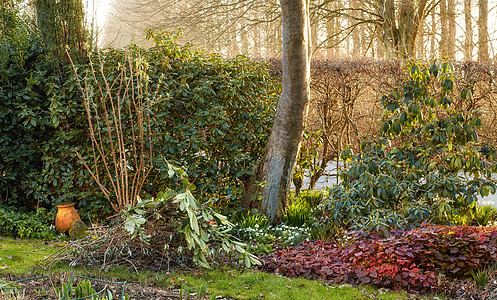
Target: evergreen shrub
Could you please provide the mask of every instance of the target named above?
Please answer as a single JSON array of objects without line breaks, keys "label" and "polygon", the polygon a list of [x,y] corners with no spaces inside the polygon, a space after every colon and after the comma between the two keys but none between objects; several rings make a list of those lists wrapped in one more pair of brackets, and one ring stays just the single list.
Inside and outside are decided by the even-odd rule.
[{"label": "evergreen shrub", "polygon": [[479,142],[476,130],[482,128],[481,111],[463,109],[463,104],[472,100],[471,90],[463,88],[460,94],[454,94],[453,89],[458,82],[454,75],[452,64],[448,62],[428,64],[413,61],[408,63],[406,67],[407,76],[400,85],[382,97],[383,110],[384,114],[381,127],[381,135],[362,142],[360,151],[354,156],[349,149],[343,152],[343,158],[346,163],[346,169],[340,174],[342,182],[329,190],[329,197],[323,202],[331,223],[350,229],[381,232],[388,236],[388,229],[397,227],[412,228],[426,221],[446,223],[448,219],[455,211],[461,214],[476,209],[477,195],[486,196],[490,193],[495,193],[495,181],[492,176],[496,169],[495,161],[497,156],[494,148]]}]

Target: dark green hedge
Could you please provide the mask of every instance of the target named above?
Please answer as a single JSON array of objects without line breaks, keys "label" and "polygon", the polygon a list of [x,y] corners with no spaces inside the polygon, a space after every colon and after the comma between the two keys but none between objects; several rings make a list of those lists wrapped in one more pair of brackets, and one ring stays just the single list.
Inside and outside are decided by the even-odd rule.
[{"label": "dark green hedge", "polygon": [[[163,175],[163,159],[185,168],[196,186],[198,195],[216,198],[219,205],[230,204],[242,194],[244,180],[250,173],[250,169],[261,155],[266,143],[280,86],[269,74],[267,66],[243,57],[227,60],[217,55],[205,53],[191,46],[180,46],[174,42],[174,38],[164,33],[149,36],[155,40],[155,46],[147,49],[132,45],[125,51],[146,64],[151,96],[162,99],[153,108],[153,142],[156,153],[155,169],[145,187],[144,194],[152,196],[169,183]],[[3,59],[0,63],[0,152],[1,196],[7,204],[31,208],[39,204],[48,208],[63,202],[75,202],[83,217],[97,218],[111,212],[109,207],[89,175],[75,155],[76,150],[91,156],[86,117],[75,76],[70,66],[54,69],[57,64],[47,52],[38,33],[14,13],[2,11],[2,21],[10,30],[0,33],[0,52]],[[125,49],[107,49],[93,54],[93,61],[98,61],[98,54],[103,64],[106,79],[115,77],[124,58]],[[89,70],[89,63],[76,66],[80,76]]]},{"label": "dark green hedge", "polygon": [[17,12],[10,10],[0,9],[0,67],[0,189],[1,201],[11,205],[20,204],[24,206],[33,206],[36,201],[33,192],[37,185],[38,177],[42,169],[42,145],[54,132],[49,119],[48,109],[50,105],[45,91],[50,81],[50,77],[53,72],[53,61],[47,56],[41,38],[37,32],[30,27],[26,21],[19,17]]}]

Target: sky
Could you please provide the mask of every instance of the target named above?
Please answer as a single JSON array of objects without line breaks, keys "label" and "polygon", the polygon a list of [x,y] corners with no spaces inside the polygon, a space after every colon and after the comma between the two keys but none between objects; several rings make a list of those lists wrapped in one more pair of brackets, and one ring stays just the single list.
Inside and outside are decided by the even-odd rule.
[{"label": "sky", "polygon": [[95,17],[95,22],[98,28],[102,29],[107,19],[107,15],[111,9],[111,4],[113,0],[82,0],[86,8],[87,13],[89,17],[88,20],[92,21],[92,17]]}]

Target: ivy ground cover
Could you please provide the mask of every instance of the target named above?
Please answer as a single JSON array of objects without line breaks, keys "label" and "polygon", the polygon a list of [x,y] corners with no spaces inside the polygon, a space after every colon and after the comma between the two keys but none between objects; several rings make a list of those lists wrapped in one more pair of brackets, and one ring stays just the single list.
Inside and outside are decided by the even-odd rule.
[{"label": "ivy ground cover", "polygon": [[400,230],[392,232],[389,237],[381,238],[375,233],[366,235],[358,233],[351,233],[341,241],[308,241],[294,247],[282,250],[260,257],[264,262],[262,269],[268,272],[277,273],[291,277],[301,277],[326,280],[335,283],[341,282],[362,283],[392,288],[404,288],[412,290],[427,291],[440,285],[443,277],[460,279],[469,277],[472,270],[477,270],[487,267],[497,259],[497,229],[484,227],[444,227],[429,225],[424,225],[419,228],[406,231]]}]

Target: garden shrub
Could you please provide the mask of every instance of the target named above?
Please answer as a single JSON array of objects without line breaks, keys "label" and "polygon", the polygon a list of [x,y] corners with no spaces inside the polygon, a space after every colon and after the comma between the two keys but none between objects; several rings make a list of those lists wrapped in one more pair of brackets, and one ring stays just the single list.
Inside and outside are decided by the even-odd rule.
[{"label": "garden shrub", "polygon": [[[338,160],[344,147],[348,147],[357,153],[362,139],[365,135],[379,134],[380,130],[382,111],[382,106],[378,96],[394,89],[404,80],[405,74],[402,68],[404,61],[338,57],[329,59],[313,59],[311,63],[311,97],[309,105],[309,112],[300,153],[297,163],[294,181],[296,190],[299,190],[303,174],[307,174],[310,182],[309,189],[313,189],[316,182],[321,176],[327,176],[326,167],[329,162]],[[456,105],[469,112],[477,109],[485,112],[481,117],[486,129],[477,129],[479,140],[489,144],[495,144],[497,140],[497,130],[495,130],[497,108],[494,103],[497,95],[497,91],[494,87],[497,70],[497,64],[469,61],[454,61],[454,74],[458,78],[453,90],[453,94],[460,94],[463,89],[469,90],[474,97]],[[271,59],[272,72],[277,76],[281,76],[281,60]]]},{"label": "garden shrub", "polygon": [[496,152],[494,148],[479,142],[476,130],[482,127],[481,112],[477,110],[464,110],[461,105],[472,98],[470,89],[462,89],[460,96],[451,93],[458,80],[454,77],[452,64],[447,62],[442,63],[424,64],[417,62],[409,62],[406,67],[407,76],[401,85],[382,97],[384,112],[381,128],[381,136],[362,141],[360,152],[354,156],[349,149],[342,153],[347,168],[340,174],[342,182],[330,188],[328,198],[323,202],[331,223],[348,228],[380,232],[387,235],[390,228],[401,227],[415,227],[424,221],[445,222],[454,211],[464,213],[470,209],[474,210],[478,194],[484,196],[495,192],[495,181],[491,176],[496,170],[495,162]]},{"label": "garden shrub", "polygon": [[401,230],[391,231],[389,238],[382,238],[376,233],[363,235],[357,232],[347,235],[340,241],[308,241],[294,247],[277,251],[272,254],[260,257],[265,263],[261,268],[266,271],[274,272],[293,277],[297,276],[313,279],[322,279],[334,282],[347,282],[373,284],[386,287],[405,288],[417,290],[427,290],[440,284],[438,275],[442,274],[449,278],[470,278],[473,271],[487,267],[493,263],[497,257],[497,232],[495,228],[477,227],[449,227],[429,225],[424,225],[419,228],[406,231]]},{"label": "garden shrub", "polygon": [[18,11],[0,5],[0,58],[0,121],[0,195],[2,203],[15,206],[35,207],[36,203],[33,187],[37,185],[37,178],[43,166],[41,159],[43,152],[41,148],[42,143],[52,134],[53,129],[50,125],[50,116],[47,112],[50,104],[45,93],[53,67],[53,62],[46,52],[42,38],[37,30],[32,28],[30,18],[23,15]]},{"label": "garden shrub", "polygon": [[43,208],[38,209],[36,212],[31,212],[23,210],[19,210],[18,208],[5,206],[0,206],[0,235],[18,238],[51,239],[55,238],[55,227],[53,224],[53,220],[55,219],[55,215],[50,213],[49,211]]},{"label": "garden shrub", "polygon": [[54,210],[56,204],[71,202],[79,203],[81,217],[88,218],[92,216],[103,215],[110,212],[86,172],[75,158],[74,149],[88,143],[85,134],[85,121],[82,104],[77,94],[76,82],[70,75],[72,71],[68,68],[61,67],[60,62],[46,47],[43,38],[30,17],[18,11],[2,7],[0,11],[1,16],[0,49],[1,56],[0,69],[0,193],[3,203],[30,211],[41,206]]},{"label": "garden shrub", "polygon": [[[150,32],[149,37],[155,40],[155,46],[145,49],[132,44],[125,50],[107,49],[91,56],[95,69],[103,68],[96,73],[96,80],[103,86],[117,77],[122,70],[127,55],[136,63],[145,67],[143,76],[148,93],[142,97],[152,100],[153,104],[148,108],[151,118],[146,130],[153,153],[145,159],[151,159],[154,167],[142,189],[144,198],[156,196],[159,191],[174,183],[169,180],[165,158],[173,164],[185,167],[190,179],[196,186],[195,195],[217,199],[216,205],[234,204],[231,202],[242,194],[244,180],[252,173],[251,169],[261,155],[267,139],[277,98],[278,85],[268,74],[267,69],[263,64],[253,62],[244,57],[227,60],[212,54],[206,54],[190,45],[182,46],[175,43],[175,37],[162,32],[155,34]],[[45,146],[44,166],[42,180],[43,185],[48,187],[43,194],[47,203],[69,201],[77,203],[80,210],[92,211],[97,215],[99,207],[110,208],[102,203],[103,197],[74,153],[79,152],[83,159],[91,164],[93,160],[92,148],[87,133],[87,123],[81,101],[74,95],[79,89],[73,73],[60,89],[58,94],[54,88],[52,95],[54,116],[60,116],[58,128],[69,128],[67,132],[60,130]],[[89,97],[97,97],[97,93],[90,88],[97,85],[87,75],[91,65],[75,65],[79,77],[84,79]],[[129,125],[129,119],[123,119],[124,136],[130,136],[138,131]],[[92,116],[95,125],[105,129],[104,119]],[[118,95],[119,85],[110,86],[113,95]],[[123,104],[130,103],[130,95],[122,97]],[[66,113],[64,109],[66,101],[73,110]],[[130,139],[126,139],[126,148],[134,142]],[[136,86],[129,90],[136,92]]]},{"label": "garden shrub", "polygon": [[[151,34],[148,36],[154,40],[156,46],[146,49],[131,45],[127,50],[108,49],[90,54],[95,62],[102,58],[105,79],[111,80],[117,73],[126,51],[149,68],[146,75],[151,92],[146,97],[161,100],[151,110],[155,116],[154,125],[155,171],[143,189],[146,195],[153,196],[169,183],[164,173],[167,169],[163,162],[165,158],[178,165],[186,166],[199,194],[218,199],[218,205],[230,204],[243,192],[243,183],[252,173],[251,169],[261,155],[266,143],[279,90],[278,83],[269,75],[266,64],[254,62],[245,57],[223,59],[217,55],[204,53],[190,45],[182,46],[175,43],[175,38],[165,33]],[[54,208],[56,204],[71,202],[75,203],[82,217],[97,220],[113,211],[75,153],[79,150],[87,160],[92,157],[86,116],[77,81],[72,68],[50,53],[32,19],[2,5],[0,23],[0,51],[2,58],[0,65],[0,194],[3,203],[33,210],[40,206]],[[90,67],[85,58],[73,57],[79,75],[83,75]]]}]

